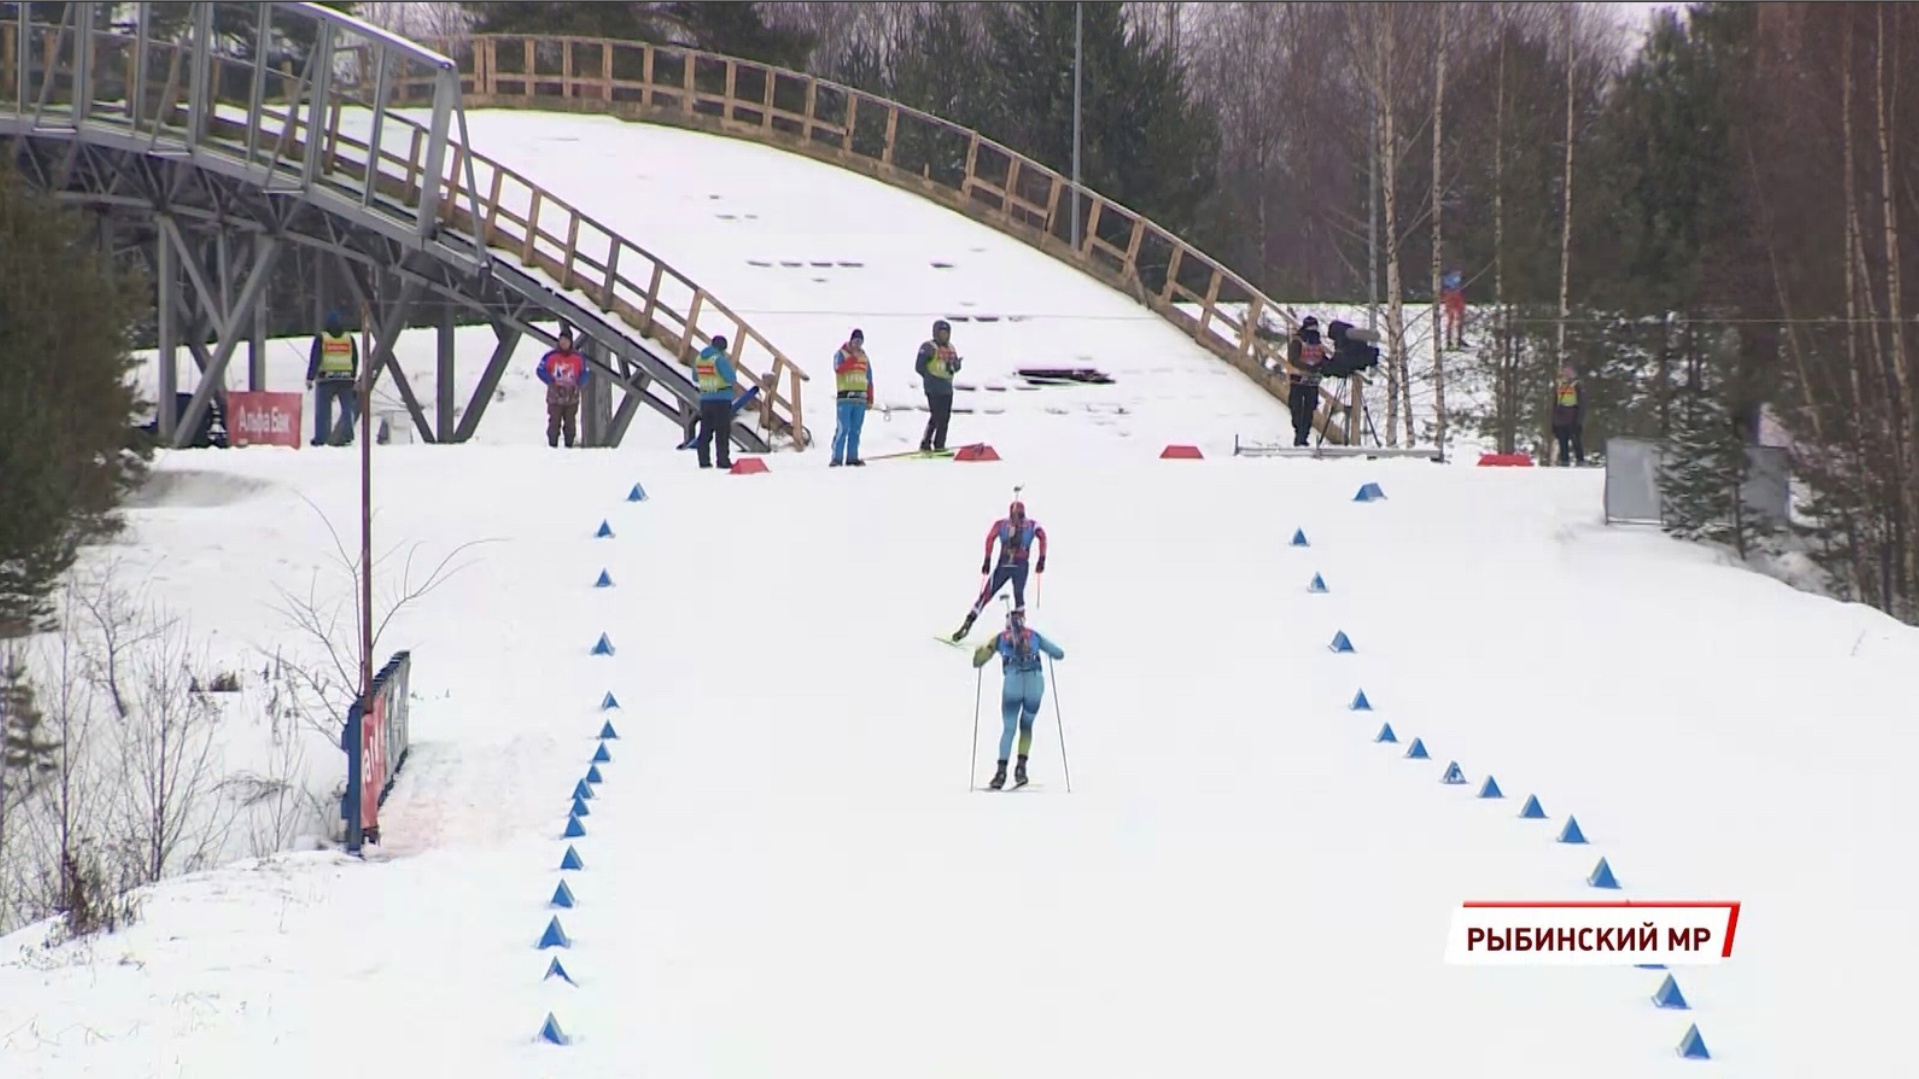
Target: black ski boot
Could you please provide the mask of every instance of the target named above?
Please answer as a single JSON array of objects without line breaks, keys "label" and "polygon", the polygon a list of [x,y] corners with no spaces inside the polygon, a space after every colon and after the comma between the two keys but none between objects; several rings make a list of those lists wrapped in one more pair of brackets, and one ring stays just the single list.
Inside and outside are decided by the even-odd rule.
[{"label": "black ski boot", "polygon": [[1015,789],[1025,786],[1029,781],[1027,771],[1027,759],[1026,755],[1019,755],[1014,774],[1014,784]]},{"label": "black ski boot", "polygon": [[959,630],[954,633],[950,639],[956,643],[963,640],[971,630],[975,620],[975,616],[969,613]]},{"label": "black ski boot", "polygon": [[989,790],[1001,790],[1005,785],[1007,777],[1007,764],[1006,760],[999,760],[995,774],[989,782]]}]

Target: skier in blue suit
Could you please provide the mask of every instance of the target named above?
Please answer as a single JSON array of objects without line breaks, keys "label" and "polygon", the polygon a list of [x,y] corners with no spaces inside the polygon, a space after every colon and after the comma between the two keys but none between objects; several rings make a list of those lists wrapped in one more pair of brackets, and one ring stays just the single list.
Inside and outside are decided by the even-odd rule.
[{"label": "skier in blue suit", "polygon": [[1017,764],[1014,777],[1014,787],[1024,786],[1028,781],[1027,765],[1032,738],[1033,723],[1044,695],[1041,652],[1057,661],[1064,658],[1064,650],[1027,625],[1024,608],[1015,608],[1009,613],[1005,629],[974,651],[972,664],[977,668],[983,667],[996,651],[1001,656],[1004,675],[1002,698],[1003,733],[999,744],[997,770],[989,785],[990,789],[1003,789],[1007,778],[1007,764],[1012,752],[1016,726],[1019,734]]}]

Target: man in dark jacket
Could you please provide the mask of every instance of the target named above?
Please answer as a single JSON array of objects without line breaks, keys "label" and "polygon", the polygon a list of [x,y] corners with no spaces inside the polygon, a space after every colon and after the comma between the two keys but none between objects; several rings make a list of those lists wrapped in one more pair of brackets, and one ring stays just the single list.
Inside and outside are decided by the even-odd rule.
[{"label": "man in dark jacket", "polygon": [[1558,466],[1568,466],[1569,457],[1576,457],[1579,466],[1586,464],[1583,443],[1583,391],[1572,365],[1562,365],[1559,380],[1555,386],[1551,414],[1551,427],[1558,444]]},{"label": "man in dark jacket", "polygon": [[951,344],[951,327],[946,320],[938,320],[933,325],[933,338],[921,345],[914,368],[921,379],[930,416],[919,447],[922,452],[945,449],[954,395],[952,376],[959,371],[963,362]]},{"label": "man in dark jacket", "polygon": [[1305,447],[1309,445],[1312,423],[1320,402],[1320,369],[1330,353],[1321,338],[1316,317],[1307,316],[1301,323],[1298,331],[1289,342],[1286,361],[1289,378],[1289,404],[1294,432],[1294,447]]},{"label": "man in dark jacket", "polygon": [[[307,388],[315,390],[315,422],[311,445],[352,444],[356,419],[356,382],[360,358],[355,340],[345,331],[342,314],[335,309],[325,315],[323,332],[315,337],[310,350],[306,381]],[[334,426],[333,413],[336,401],[340,407],[341,416],[338,429]],[[335,439],[343,431],[343,438]]]}]

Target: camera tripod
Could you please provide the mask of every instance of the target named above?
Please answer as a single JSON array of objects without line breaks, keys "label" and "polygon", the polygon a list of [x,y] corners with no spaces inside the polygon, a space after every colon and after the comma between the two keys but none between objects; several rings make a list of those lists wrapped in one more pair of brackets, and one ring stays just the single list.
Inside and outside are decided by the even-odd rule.
[{"label": "camera tripod", "polygon": [[[1316,450],[1323,446],[1326,436],[1326,428],[1333,420],[1335,412],[1344,405],[1350,413],[1351,405],[1346,401],[1349,394],[1357,399],[1359,406],[1359,425],[1348,421],[1344,427],[1352,440],[1347,445],[1354,447],[1361,445],[1361,436],[1369,436],[1374,446],[1383,445],[1373,421],[1370,409],[1365,406],[1364,394],[1352,394],[1354,382],[1363,384],[1363,379],[1356,374],[1345,378],[1337,379],[1326,407],[1326,421],[1319,425],[1314,444]],[[1355,426],[1360,429],[1355,435]]]}]

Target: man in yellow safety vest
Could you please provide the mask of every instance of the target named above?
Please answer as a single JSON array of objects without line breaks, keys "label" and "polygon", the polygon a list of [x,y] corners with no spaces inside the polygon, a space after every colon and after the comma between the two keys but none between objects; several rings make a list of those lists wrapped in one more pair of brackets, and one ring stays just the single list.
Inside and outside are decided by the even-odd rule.
[{"label": "man in yellow safety vest", "polygon": [[732,402],[737,386],[737,374],[735,366],[727,351],[727,338],[716,334],[691,362],[699,403],[699,430],[695,446],[700,469],[713,467],[715,457],[720,470],[730,470]]},{"label": "man in yellow safety vest", "polygon": [[1567,466],[1569,456],[1575,458],[1580,466],[1586,464],[1583,443],[1583,397],[1581,384],[1570,364],[1561,367],[1559,380],[1555,387],[1551,411],[1551,427],[1558,444],[1558,466]]},{"label": "man in yellow safety vest", "polygon": [[[325,315],[323,332],[315,337],[311,347],[306,379],[307,388],[315,390],[315,422],[311,445],[352,444],[357,416],[356,382],[360,358],[355,340],[345,331],[342,314],[334,309]],[[336,401],[340,407],[339,427],[334,427],[333,412]]]},{"label": "man in yellow safety vest", "polygon": [[873,387],[870,362],[864,350],[863,331],[856,328],[834,358],[836,386],[836,428],[829,467],[866,465],[860,457],[860,439],[866,413],[873,400]]}]

